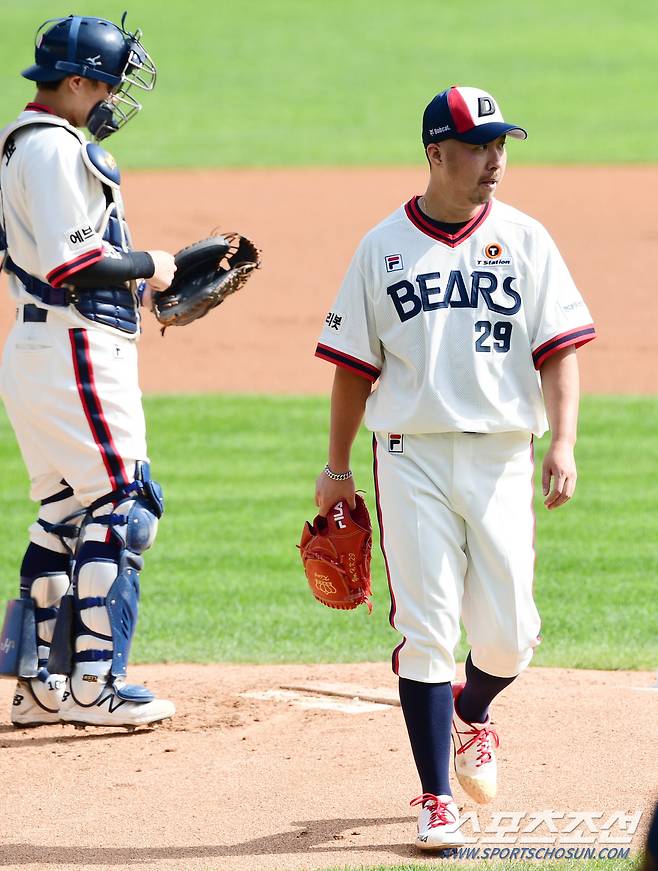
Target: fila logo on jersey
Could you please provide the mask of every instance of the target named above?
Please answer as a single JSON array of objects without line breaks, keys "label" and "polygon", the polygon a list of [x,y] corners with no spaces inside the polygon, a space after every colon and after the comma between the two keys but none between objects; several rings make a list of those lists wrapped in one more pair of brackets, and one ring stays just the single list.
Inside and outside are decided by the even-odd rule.
[{"label": "fila logo on jersey", "polygon": [[394,453],[404,453],[403,442],[403,434],[397,434],[389,433],[388,438],[388,448],[389,452]]},{"label": "fila logo on jersey", "polygon": [[478,308],[480,298],[489,310],[499,314],[512,315],[521,309],[521,296],[513,287],[516,276],[506,276],[500,284],[497,276],[492,272],[477,270],[465,276],[458,270],[451,270],[446,279],[442,280],[440,272],[427,273],[416,276],[415,280],[418,286],[418,292],[410,281],[402,280],[386,288],[402,323],[414,317],[422,311],[431,311],[449,308]]},{"label": "fila logo on jersey", "polygon": [[386,272],[402,271],[403,267],[403,260],[400,254],[385,255]]}]

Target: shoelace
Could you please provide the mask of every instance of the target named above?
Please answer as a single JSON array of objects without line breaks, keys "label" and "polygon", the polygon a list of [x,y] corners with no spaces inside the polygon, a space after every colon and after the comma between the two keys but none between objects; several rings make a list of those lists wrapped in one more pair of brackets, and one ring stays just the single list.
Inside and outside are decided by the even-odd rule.
[{"label": "shoelace", "polygon": [[471,724],[471,728],[464,731],[457,730],[460,737],[464,735],[472,735],[472,737],[457,750],[457,755],[464,753],[474,745],[477,745],[477,766],[490,762],[492,757],[491,742],[492,739],[495,747],[499,747],[499,736],[495,730],[484,726],[478,730]]},{"label": "shoelace", "polygon": [[453,812],[449,808],[447,803],[440,801],[436,795],[428,793],[424,793],[410,801],[410,806],[414,806],[421,805],[430,810],[429,828],[434,828],[443,825],[447,825],[457,821]]}]

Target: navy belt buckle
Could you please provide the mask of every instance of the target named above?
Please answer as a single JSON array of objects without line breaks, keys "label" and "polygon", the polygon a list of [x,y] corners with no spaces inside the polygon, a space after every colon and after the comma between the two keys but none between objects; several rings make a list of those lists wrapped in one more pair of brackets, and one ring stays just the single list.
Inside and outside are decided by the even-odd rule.
[{"label": "navy belt buckle", "polygon": [[26,304],[23,308],[23,316],[22,318],[23,322],[46,322],[47,320],[48,311],[33,304]]}]

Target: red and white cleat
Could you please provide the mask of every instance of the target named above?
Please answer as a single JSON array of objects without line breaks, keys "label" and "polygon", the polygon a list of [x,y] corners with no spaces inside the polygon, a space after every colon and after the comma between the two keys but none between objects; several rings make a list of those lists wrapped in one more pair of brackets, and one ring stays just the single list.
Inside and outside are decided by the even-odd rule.
[{"label": "red and white cleat", "polygon": [[[454,762],[457,778],[464,791],[477,802],[483,804],[490,802],[497,795],[497,765],[494,751],[499,745],[498,733],[493,729],[490,717],[483,723],[468,723],[462,720],[455,710],[453,714],[452,727],[452,737],[454,749]],[[465,684],[461,683],[452,685],[454,706]]]},{"label": "red and white cleat", "polygon": [[417,829],[418,829],[415,845],[418,849],[426,851],[437,851],[460,847],[466,843],[460,828],[459,812],[452,796],[448,795],[437,796],[430,793],[425,793],[410,801],[411,806],[421,805],[418,817]]}]

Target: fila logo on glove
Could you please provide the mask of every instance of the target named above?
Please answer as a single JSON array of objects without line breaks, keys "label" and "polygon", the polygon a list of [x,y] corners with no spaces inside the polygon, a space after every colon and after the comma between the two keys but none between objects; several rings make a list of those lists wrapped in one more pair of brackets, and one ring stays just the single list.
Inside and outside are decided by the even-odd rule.
[{"label": "fila logo on glove", "polygon": [[460,270],[451,270],[445,278],[438,272],[419,274],[415,278],[418,289],[408,280],[402,280],[387,287],[387,293],[391,298],[399,318],[403,322],[417,316],[422,311],[430,311],[448,308],[478,308],[480,298],[489,310],[501,314],[512,315],[519,311],[522,303],[520,294],[513,288],[516,276],[507,276],[501,279],[492,271],[476,270],[464,276]]},{"label": "fila logo on glove", "polygon": [[335,504],[334,509],[333,518],[336,524],[339,529],[346,529],[344,509],[342,501]]}]

